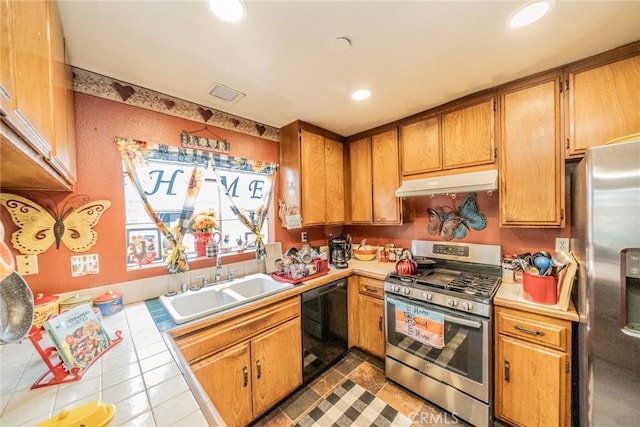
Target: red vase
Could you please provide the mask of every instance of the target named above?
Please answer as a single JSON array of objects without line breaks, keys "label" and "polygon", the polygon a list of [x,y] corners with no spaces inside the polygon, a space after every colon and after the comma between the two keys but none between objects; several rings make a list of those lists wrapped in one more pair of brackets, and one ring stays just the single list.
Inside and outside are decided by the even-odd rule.
[{"label": "red vase", "polygon": [[204,257],[206,254],[206,247],[207,243],[211,240],[211,232],[194,232],[194,245],[197,258],[198,257]]}]

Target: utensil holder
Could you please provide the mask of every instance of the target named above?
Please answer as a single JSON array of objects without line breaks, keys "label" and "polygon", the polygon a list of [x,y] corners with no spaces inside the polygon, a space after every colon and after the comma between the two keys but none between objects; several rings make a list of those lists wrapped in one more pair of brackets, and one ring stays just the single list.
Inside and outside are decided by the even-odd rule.
[{"label": "utensil holder", "polygon": [[558,278],[555,276],[546,276],[534,275],[524,272],[523,275],[523,282],[524,298],[529,301],[542,304],[555,305],[558,301]]}]

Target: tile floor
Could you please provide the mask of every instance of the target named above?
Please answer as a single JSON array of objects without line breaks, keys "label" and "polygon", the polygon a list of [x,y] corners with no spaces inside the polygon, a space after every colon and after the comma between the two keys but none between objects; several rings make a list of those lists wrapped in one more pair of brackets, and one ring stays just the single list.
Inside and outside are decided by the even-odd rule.
[{"label": "tile floor", "polygon": [[413,421],[412,426],[469,426],[437,407],[431,405],[412,393],[398,385],[387,380],[384,374],[384,365],[383,361],[358,350],[351,350],[344,358],[307,386],[305,386],[254,423],[253,427],[278,427],[293,426],[315,407],[320,400],[330,394],[341,384],[350,379]]}]

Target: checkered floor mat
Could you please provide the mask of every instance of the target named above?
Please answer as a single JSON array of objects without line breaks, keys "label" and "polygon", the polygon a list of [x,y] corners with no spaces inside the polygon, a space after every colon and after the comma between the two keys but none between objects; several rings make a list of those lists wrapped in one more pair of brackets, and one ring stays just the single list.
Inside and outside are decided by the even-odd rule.
[{"label": "checkered floor mat", "polygon": [[410,426],[411,422],[408,418],[352,381],[348,379],[332,393],[324,399],[297,423],[295,427],[334,427],[369,426],[384,427],[388,426],[399,427]]}]

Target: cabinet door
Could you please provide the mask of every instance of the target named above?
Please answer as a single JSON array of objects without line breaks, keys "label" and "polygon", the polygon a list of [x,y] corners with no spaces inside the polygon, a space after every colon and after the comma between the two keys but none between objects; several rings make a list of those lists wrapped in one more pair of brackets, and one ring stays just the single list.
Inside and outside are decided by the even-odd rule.
[{"label": "cabinet door", "polygon": [[211,401],[227,424],[231,426],[245,426],[253,418],[252,411],[251,391],[252,387],[250,348],[249,343],[243,343],[224,351],[215,354],[197,363],[191,365],[191,369]]},{"label": "cabinet door", "polygon": [[402,153],[402,175],[406,176],[421,173],[440,170],[442,166],[441,158],[440,133],[440,116],[435,116],[412,123],[403,125],[400,130],[400,142]]},{"label": "cabinet door", "polygon": [[303,225],[309,225],[322,224],[326,223],[327,218],[326,209],[326,187],[325,150],[324,137],[302,129],[301,146],[301,179],[302,205]]},{"label": "cabinet door", "polygon": [[565,353],[559,352],[498,334],[496,365],[496,416],[516,425],[527,426],[546,426],[555,427],[567,424],[565,397],[567,386],[567,357]]},{"label": "cabinet door", "polygon": [[350,161],[350,179],[351,223],[373,223],[372,168],[372,162],[371,143],[370,138],[365,138],[349,143]]},{"label": "cabinet door", "polygon": [[8,111],[14,109],[14,96],[15,92],[14,85],[14,69],[13,30],[13,25],[12,0],[0,0],[0,64],[3,64],[0,68],[0,110],[6,114]]},{"label": "cabinet door", "polygon": [[13,32],[15,67],[15,106],[16,114],[10,116],[13,125],[44,158],[49,158],[53,136],[53,121],[51,99],[49,27],[48,23],[49,15],[47,0],[34,0],[32,1],[15,1],[11,2],[13,14]]},{"label": "cabinet door", "polygon": [[452,169],[493,163],[495,158],[495,149],[494,136],[495,120],[494,109],[495,101],[493,97],[479,103],[443,114],[443,169]]},{"label": "cabinet door", "polygon": [[75,134],[74,124],[73,81],[72,72],[66,61],[66,51],[61,23],[56,2],[50,2],[50,24],[51,44],[53,105],[54,123],[54,137],[52,151],[51,162],[61,175],[71,183],[75,183],[76,177]]},{"label": "cabinet door", "polygon": [[384,324],[383,318],[384,314],[383,301],[379,299],[360,294],[359,297],[358,308],[359,312],[358,321],[358,331],[359,347],[368,352],[381,358],[385,357],[385,347]]},{"label": "cabinet door", "polygon": [[325,138],[325,155],[326,191],[326,223],[344,223],[345,219],[344,160],[344,145],[340,142]]},{"label": "cabinet door", "polygon": [[550,227],[564,227],[564,179],[562,151],[560,141],[560,80],[558,75],[554,75],[549,79],[526,87],[518,88],[502,93],[501,98],[500,185],[500,199],[501,224],[505,226]]},{"label": "cabinet door", "polygon": [[569,131],[569,155],[582,155],[587,148],[602,145],[608,141],[640,132],[640,115],[638,111],[640,96],[640,55],[587,70],[569,73],[569,115],[568,119]]},{"label": "cabinet door", "polygon": [[373,221],[377,224],[399,224],[401,221],[400,199],[395,196],[395,192],[400,185],[399,153],[398,146],[397,129],[394,129],[372,136],[371,140],[372,150],[372,172],[373,194]]},{"label": "cabinet door", "polygon": [[302,349],[301,326],[300,317],[280,325],[252,340],[251,345],[251,359],[253,370],[253,414],[255,418],[302,384]]}]

